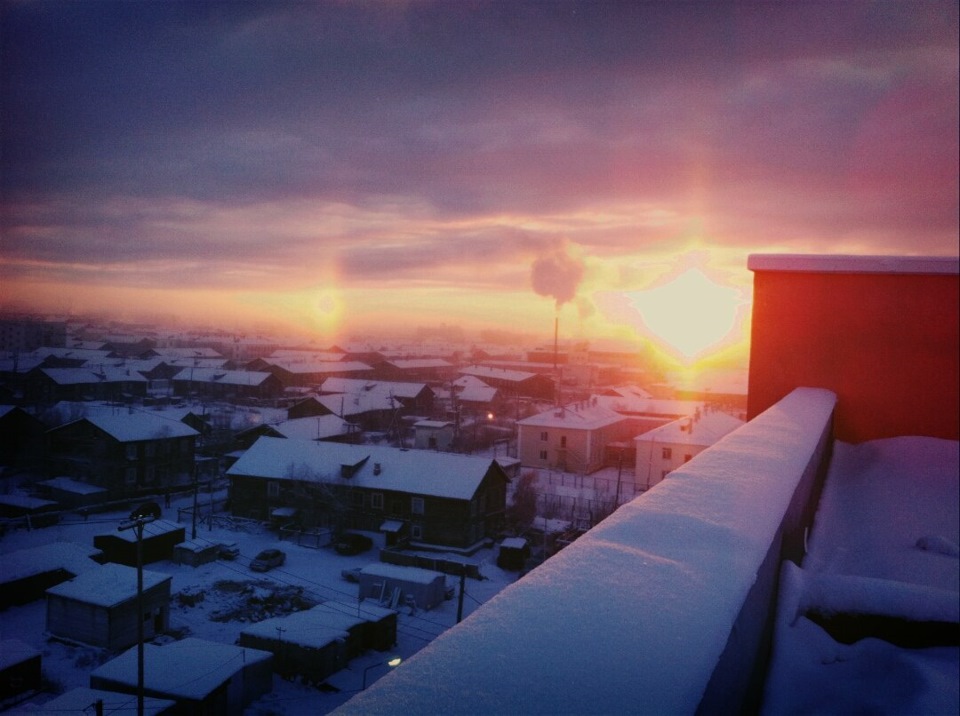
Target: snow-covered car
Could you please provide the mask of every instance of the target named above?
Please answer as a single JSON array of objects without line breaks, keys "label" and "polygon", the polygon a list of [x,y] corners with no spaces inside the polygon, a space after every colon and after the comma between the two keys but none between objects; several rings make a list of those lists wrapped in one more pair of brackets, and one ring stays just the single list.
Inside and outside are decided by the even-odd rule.
[{"label": "snow-covered car", "polygon": [[358,583],[360,575],[362,569],[360,566],[355,568],[345,569],[341,570],[341,577],[347,581],[350,582]]},{"label": "snow-covered car", "polygon": [[264,572],[284,564],[285,560],[285,553],[277,549],[266,549],[257,554],[251,562],[250,567],[252,571]]}]

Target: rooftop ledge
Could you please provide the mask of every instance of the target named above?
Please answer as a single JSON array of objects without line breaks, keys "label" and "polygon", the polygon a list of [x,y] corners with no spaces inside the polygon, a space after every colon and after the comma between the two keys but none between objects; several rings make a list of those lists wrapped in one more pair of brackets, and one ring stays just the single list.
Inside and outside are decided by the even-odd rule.
[{"label": "rooftop ledge", "polygon": [[875,273],[898,274],[960,274],[960,258],[947,256],[818,255],[802,254],[753,254],[748,256],[747,266],[750,271],[762,271],[832,273]]}]

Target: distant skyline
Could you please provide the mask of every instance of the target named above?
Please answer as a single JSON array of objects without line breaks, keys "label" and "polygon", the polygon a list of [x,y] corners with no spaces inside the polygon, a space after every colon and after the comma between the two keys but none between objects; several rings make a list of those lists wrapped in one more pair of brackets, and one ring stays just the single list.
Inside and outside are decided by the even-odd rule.
[{"label": "distant skyline", "polygon": [[[440,323],[550,335],[558,315],[566,339],[648,337],[657,322],[691,322],[684,336],[661,339],[666,349],[689,359],[722,347],[735,351],[745,346],[751,279],[745,258],[757,252],[958,255],[958,4],[940,1],[767,3],[501,2],[67,2],[0,0],[0,306],[62,312],[104,311],[121,315],[170,314],[231,329],[265,321],[333,342],[347,332],[392,332]],[[703,315],[714,316],[702,327],[705,349],[689,341]],[[653,305],[678,307],[675,315],[643,314]]]}]

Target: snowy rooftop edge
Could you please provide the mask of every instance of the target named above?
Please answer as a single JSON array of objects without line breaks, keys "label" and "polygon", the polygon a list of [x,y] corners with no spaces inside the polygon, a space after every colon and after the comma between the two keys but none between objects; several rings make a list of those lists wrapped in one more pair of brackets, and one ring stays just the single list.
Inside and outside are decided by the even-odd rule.
[{"label": "snowy rooftop edge", "polygon": [[[694,713],[700,704],[743,605],[835,408],[836,396],[827,390],[800,388],[704,452],[651,491],[620,508],[613,515],[418,652],[407,662],[337,709],[334,713],[471,713],[480,702],[489,713]],[[585,688],[584,674],[602,674],[603,688]],[[604,599],[596,599],[601,584]]]},{"label": "snowy rooftop edge", "polygon": [[808,272],[821,273],[876,273],[899,274],[960,274],[960,258],[944,256],[860,255],[772,254],[752,254],[748,256],[747,268],[752,271]]}]

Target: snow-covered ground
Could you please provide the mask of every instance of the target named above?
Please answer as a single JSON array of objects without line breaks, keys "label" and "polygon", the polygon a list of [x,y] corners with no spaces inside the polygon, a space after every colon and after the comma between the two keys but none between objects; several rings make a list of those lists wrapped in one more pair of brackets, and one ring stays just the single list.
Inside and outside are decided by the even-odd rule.
[{"label": "snow-covered ground", "polygon": [[835,443],[833,459],[802,568],[787,562],[782,573],[774,656],[767,686],[766,712],[772,714],[809,713],[960,714],[960,649],[955,645],[908,649],[871,636],[848,644],[839,642],[806,615],[810,613],[870,615],[905,619],[913,623],[931,622],[956,625],[960,614],[960,480],[957,442],[919,437],[900,437],[854,445]]},{"label": "snow-covered ground", "polygon": [[[199,524],[196,537],[239,544],[240,556],[234,561],[221,560],[195,567],[162,560],[146,566],[148,570],[172,575],[170,629],[176,633],[233,645],[250,620],[277,615],[269,606],[254,606],[273,593],[285,594],[288,600],[302,588],[302,600],[356,602],[358,586],[341,578],[341,569],[363,566],[377,559],[375,549],[358,556],[342,556],[327,548],[318,549],[278,540],[275,534],[263,528],[236,531]],[[390,669],[384,662],[394,656],[407,658],[457,622],[458,601],[456,597],[428,611],[400,609],[396,651],[384,653],[372,651],[351,660],[348,667],[326,680],[336,691],[291,682],[274,675],[273,690],[252,705],[246,713],[277,716],[326,713],[359,691],[365,679],[368,686]],[[45,632],[45,604],[42,600],[0,612],[0,640],[17,639],[41,652],[44,678],[60,692],[89,684],[89,674],[108,657],[101,649],[51,639]],[[55,542],[68,542],[92,547],[94,535],[114,532],[126,513],[107,513],[42,529],[10,531],[0,539],[0,555]],[[464,618],[518,577],[496,567],[496,548],[482,550],[469,559],[481,562],[482,581],[467,578],[463,604]],[[286,564],[263,574],[249,570],[250,558],[267,547],[281,548],[287,555]],[[43,713],[43,702],[52,698],[52,694],[36,697],[12,710],[16,713]],[[178,593],[204,593],[194,607],[179,604]],[[189,507],[189,499],[163,509],[163,519],[176,520],[177,507]],[[221,615],[237,609],[249,615],[243,622],[238,618],[220,621]],[[191,538],[192,524],[186,521],[186,537]],[[448,577],[449,584],[459,583],[458,578]]]}]

